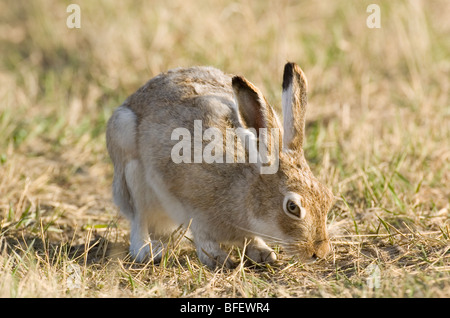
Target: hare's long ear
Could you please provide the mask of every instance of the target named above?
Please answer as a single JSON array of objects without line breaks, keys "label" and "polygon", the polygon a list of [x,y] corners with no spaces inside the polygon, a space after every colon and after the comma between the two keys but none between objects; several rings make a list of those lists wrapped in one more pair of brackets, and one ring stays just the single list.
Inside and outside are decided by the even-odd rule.
[{"label": "hare's long ear", "polygon": [[[247,128],[243,133],[238,133],[241,140],[245,146],[248,153],[250,163],[257,163],[256,167],[258,167],[261,174],[272,174],[277,172],[279,167],[279,156],[281,149],[282,137],[282,127],[276,113],[259,90],[251,83],[242,77],[236,76],[232,80],[232,85],[242,124]],[[249,138],[248,144],[244,141]],[[252,128],[255,131],[251,132]]]},{"label": "hare's long ear", "polygon": [[284,69],[282,89],[283,87],[282,96],[283,126],[284,131],[283,138],[283,149],[299,150],[303,147],[305,127],[305,118],[307,102],[307,79],[300,67],[294,63],[287,63]]},{"label": "hare's long ear", "polygon": [[232,85],[240,116],[246,128],[254,128],[258,135],[259,131],[259,128],[276,128],[281,129],[281,125],[277,115],[260,91],[251,83],[241,76],[234,76],[232,80]]}]

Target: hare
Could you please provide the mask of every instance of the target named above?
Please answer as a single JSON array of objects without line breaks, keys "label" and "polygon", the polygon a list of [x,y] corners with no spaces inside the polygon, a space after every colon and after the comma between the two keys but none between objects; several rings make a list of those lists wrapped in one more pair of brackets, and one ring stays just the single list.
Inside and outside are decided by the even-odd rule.
[{"label": "hare", "polygon": [[[241,76],[232,76],[212,67],[177,68],[156,76],[130,96],[114,112],[107,125],[107,148],[114,166],[113,195],[115,203],[131,223],[130,254],[137,261],[159,261],[166,247],[164,238],[180,225],[189,226],[200,262],[212,268],[218,266],[233,267],[234,263],[221,245],[226,244],[245,245],[246,256],[256,262],[274,262],[277,257],[274,250],[266,243],[279,245],[288,253],[298,256],[303,262],[310,262],[326,256],[330,249],[326,225],[327,213],[333,202],[333,193],[314,177],[304,157],[305,117],[307,102],[307,80],[302,70],[294,63],[286,63],[284,70],[282,88],[283,123],[257,87]],[[191,155],[202,154],[195,147],[195,140],[203,147],[208,138],[195,136],[193,145],[183,149],[189,154],[184,162],[173,162],[174,147],[180,142],[172,133],[179,127],[192,134],[198,128],[203,134],[211,127],[224,134],[230,129],[242,129],[245,136],[261,144],[263,128],[279,131],[279,138],[274,137],[272,145],[279,145],[270,160],[276,159],[276,172],[260,173],[264,165],[259,159],[255,162],[210,162],[191,160]],[[236,143],[237,155],[243,155],[248,159],[251,148],[243,141]]]}]

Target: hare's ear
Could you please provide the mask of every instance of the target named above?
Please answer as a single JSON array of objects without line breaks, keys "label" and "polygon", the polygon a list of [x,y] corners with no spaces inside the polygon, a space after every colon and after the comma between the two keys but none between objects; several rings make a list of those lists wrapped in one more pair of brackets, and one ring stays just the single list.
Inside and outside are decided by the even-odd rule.
[{"label": "hare's ear", "polygon": [[282,89],[283,87],[282,96],[283,126],[284,131],[283,138],[283,149],[299,150],[303,147],[305,127],[305,118],[307,102],[307,79],[300,67],[294,63],[287,63],[284,69]]},{"label": "hare's ear", "polygon": [[[244,78],[236,75],[232,80],[232,85],[239,113],[240,121],[246,129],[238,133],[248,153],[250,163],[256,163],[261,174],[272,174],[279,170],[279,159],[282,131],[282,127],[276,113],[259,90],[251,83]],[[246,142],[247,137],[249,142]]]},{"label": "hare's ear", "polygon": [[258,88],[241,76],[234,76],[232,80],[232,85],[239,112],[241,118],[246,128],[254,128],[258,135],[259,131],[259,128],[276,128],[280,129],[281,127],[278,117]]}]

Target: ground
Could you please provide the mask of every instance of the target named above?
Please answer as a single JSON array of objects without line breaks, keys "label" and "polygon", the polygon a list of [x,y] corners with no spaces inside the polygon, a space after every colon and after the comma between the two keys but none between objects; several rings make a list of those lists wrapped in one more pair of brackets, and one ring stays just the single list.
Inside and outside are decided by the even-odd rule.
[{"label": "ground", "polygon": [[[450,26],[448,1],[379,1],[380,28],[369,28],[367,8],[372,1],[295,2],[291,1],[191,1],[76,1],[81,10],[81,28],[67,28],[67,3],[55,0],[17,1],[7,0],[0,3],[0,44],[2,51],[0,68],[0,297],[437,297],[450,297],[450,93]],[[294,61],[302,67],[309,81],[309,102],[305,153],[315,175],[334,191],[336,202],[327,216],[333,247],[328,258],[312,264],[303,264],[279,251],[279,260],[273,265],[240,265],[234,270],[209,270],[198,261],[192,243],[179,231],[175,233],[171,248],[160,264],[135,264],[127,257],[129,225],[112,203],[111,190],[113,169],[105,147],[105,124],[112,112],[130,94],[152,77],[173,67],[210,64],[231,73],[242,75],[257,85],[276,109],[280,112],[282,69],[286,61]],[[243,251],[233,248],[232,253],[238,260]]]}]

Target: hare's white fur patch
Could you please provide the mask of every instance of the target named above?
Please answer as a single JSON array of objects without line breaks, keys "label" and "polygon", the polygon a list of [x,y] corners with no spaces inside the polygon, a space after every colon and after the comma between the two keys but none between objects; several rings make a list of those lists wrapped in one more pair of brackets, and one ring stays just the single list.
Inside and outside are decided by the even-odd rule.
[{"label": "hare's white fur patch", "polygon": [[116,134],[116,141],[119,147],[125,151],[130,152],[134,152],[136,147],[136,143],[135,139],[136,135],[136,116],[133,111],[128,108],[124,106],[120,106],[116,112],[117,123],[116,121],[117,129],[115,130]]},{"label": "hare's white fur patch", "polygon": [[[250,221],[250,222],[252,229],[253,234],[260,236],[265,239],[268,239],[268,241],[280,241],[285,239],[285,235],[278,226],[274,223],[269,223],[265,221],[259,219],[255,217],[255,218]],[[270,237],[266,234],[263,233],[270,233]]]},{"label": "hare's white fur patch", "polygon": [[282,101],[283,123],[283,150],[286,150],[290,142],[294,138],[293,121],[294,119],[292,105],[293,102],[292,97],[292,91],[293,87],[291,82],[286,90],[282,90]]}]

